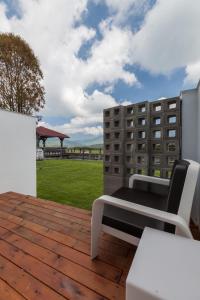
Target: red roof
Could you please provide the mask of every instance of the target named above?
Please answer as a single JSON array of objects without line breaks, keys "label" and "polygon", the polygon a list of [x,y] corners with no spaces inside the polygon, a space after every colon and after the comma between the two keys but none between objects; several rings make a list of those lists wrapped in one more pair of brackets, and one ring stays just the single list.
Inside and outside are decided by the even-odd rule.
[{"label": "red roof", "polygon": [[51,138],[56,137],[63,139],[65,138],[69,138],[69,136],[55,131],[44,127],[42,126],[40,126],[36,128],[36,132],[39,137]]}]

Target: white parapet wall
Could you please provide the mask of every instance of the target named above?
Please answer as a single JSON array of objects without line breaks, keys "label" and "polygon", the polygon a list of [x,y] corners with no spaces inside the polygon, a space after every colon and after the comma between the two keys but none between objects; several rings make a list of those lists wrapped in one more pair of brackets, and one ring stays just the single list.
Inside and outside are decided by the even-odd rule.
[{"label": "white parapet wall", "polygon": [[21,114],[6,111],[0,109],[0,193],[11,191],[29,195],[36,196],[36,122],[35,118]]},{"label": "white parapet wall", "polygon": [[[182,104],[182,157],[186,159],[191,159],[196,161],[200,163],[200,83],[199,81],[197,88],[189,90],[183,91],[181,92]],[[195,223],[200,227],[200,175],[199,177],[196,193],[193,206],[192,213],[192,218]]]}]

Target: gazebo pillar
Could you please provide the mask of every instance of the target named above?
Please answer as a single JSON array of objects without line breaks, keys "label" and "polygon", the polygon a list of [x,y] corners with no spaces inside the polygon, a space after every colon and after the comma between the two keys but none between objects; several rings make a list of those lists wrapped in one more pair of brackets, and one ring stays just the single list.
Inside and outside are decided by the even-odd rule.
[{"label": "gazebo pillar", "polygon": [[37,143],[36,141],[37,148],[39,148],[40,140],[40,136],[36,135],[36,139]]},{"label": "gazebo pillar", "polygon": [[63,148],[63,144],[64,138],[60,138],[60,144],[61,148]]},{"label": "gazebo pillar", "polygon": [[61,154],[61,159],[63,156],[63,144],[64,138],[59,138],[60,140]]},{"label": "gazebo pillar", "polygon": [[47,147],[46,146],[46,142],[47,138],[42,138],[43,144],[43,148]]}]

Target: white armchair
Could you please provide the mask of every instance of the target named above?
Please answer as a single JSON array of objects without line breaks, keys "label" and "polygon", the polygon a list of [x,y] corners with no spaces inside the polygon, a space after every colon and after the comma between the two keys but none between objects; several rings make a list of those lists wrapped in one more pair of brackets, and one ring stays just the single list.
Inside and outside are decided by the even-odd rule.
[{"label": "white armchair", "polygon": [[129,184],[129,188],[121,188],[111,196],[104,195],[94,201],[92,210],[91,233],[91,258],[93,259],[98,255],[98,251],[101,232],[105,232],[128,242],[132,244],[137,245],[144,229],[146,226],[166,231],[184,236],[188,238],[193,238],[189,228],[190,214],[199,171],[199,164],[193,161],[185,160],[180,160],[175,162],[172,173],[171,180],[141,175],[136,174],[130,177]]}]

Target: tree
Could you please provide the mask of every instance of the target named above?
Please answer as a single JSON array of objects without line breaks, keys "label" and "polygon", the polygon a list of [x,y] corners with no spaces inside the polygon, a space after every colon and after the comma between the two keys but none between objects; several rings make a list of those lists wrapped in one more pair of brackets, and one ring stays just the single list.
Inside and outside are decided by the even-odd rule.
[{"label": "tree", "polygon": [[11,33],[4,33],[0,35],[0,108],[8,110],[22,113],[31,115],[35,111],[39,111],[39,109],[44,107],[45,102],[44,95],[44,88],[42,84],[43,75],[37,58],[34,54],[32,50],[26,42],[22,38]]}]

